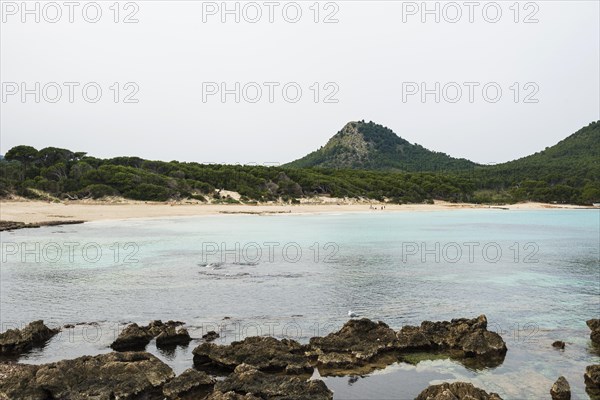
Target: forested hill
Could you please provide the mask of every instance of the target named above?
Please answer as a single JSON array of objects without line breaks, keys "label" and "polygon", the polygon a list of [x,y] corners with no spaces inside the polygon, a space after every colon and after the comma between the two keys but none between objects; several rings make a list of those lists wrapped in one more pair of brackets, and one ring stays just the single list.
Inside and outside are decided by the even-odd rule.
[{"label": "forested hill", "polygon": [[495,172],[506,170],[513,170],[521,176],[533,179],[549,175],[564,174],[565,169],[574,178],[600,179],[600,121],[596,121],[581,129],[558,143],[539,152],[516,160],[497,165],[490,169]]},{"label": "forested hill", "polygon": [[[145,160],[138,157],[118,157],[110,159],[101,159],[66,149],[50,147],[39,150],[24,144],[10,149],[0,161],[0,197],[14,195],[35,198],[83,199],[110,196],[121,196],[129,199],[162,201],[187,199],[234,203],[238,201],[221,193],[222,189],[240,193],[242,202],[251,203],[258,201],[296,201],[300,198],[321,195],[336,197],[365,198],[398,203],[417,203],[438,200],[491,203],[507,203],[525,200],[551,202],[585,204],[600,202],[600,122],[593,123],[546,150],[518,160],[493,166],[483,166],[429,151],[398,138],[391,138],[387,129],[375,124],[361,122],[362,133],[358,132],[358,124],[343,134],[365,139],[357,148],[357,154],[347,158],[336,158],[349,163],[347,169],[313,167],[302,168],[286,166],[278,167],[202,164],[173,161],[169,162]],[[365,143],[371,143],[379,155],[400,154],[404,156],[400,164],[394,164],[390,158],[384,157],[368,161],[362,158]],[[389,170],[382,171],[357,169],[353,161],[370,165],[390,165]],[[428,172],[402,172],[397,170],[419,170],[435,170]],[[416,160],[421,160],[421,168]]]},{"label": "forested hill", "polygon": [[412,144],[395,134],[392,130],[372,122],[357,121],[348,123],[321,148],[285,166],[302,168],[311,167],[319,167],[337,169],[359,169],[415,172],[420,171],[455,171],[471,168],[476,164],[468,160],[453,158],[444,153],[431,151],[417,144]]},{"label": "forested hill", "polygon": [[600,202],[600,121],[596,121],[581,129],[558,143],[539,152],[523,158],[497,165],[477,168],[474,173],[474,179],[487,188],[501,191],[510,190],[512,196],[515,200],[534,198],[540,201],[573,202],[577,197],[581,203]]}]

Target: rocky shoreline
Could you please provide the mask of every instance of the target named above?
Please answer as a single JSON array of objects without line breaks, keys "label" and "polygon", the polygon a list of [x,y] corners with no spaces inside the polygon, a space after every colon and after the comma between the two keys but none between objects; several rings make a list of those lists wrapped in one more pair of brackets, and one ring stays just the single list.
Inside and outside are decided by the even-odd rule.
[{"label": "rocky shoreline", "polygon": [[[223,399],[333,399],[333,394],[322,380],[311,378],[316,369],[321,376],[338,376],[384,368],[392,363],[404,361],[416,353],[443,355],[469,365],[496,366],[502,364],[508,348],[501,336],[488,330],[486,316],[470,319],[463,318],[437,322],[425,321],[419,326],[406,326],[396,332],[386,324],[365,319],[351,319],[338,331],[323,337],[312,337],[307,345],[293,340],[261,336],[251,337],[226,345],[211,343],[212,334],[193,350],[193,365],[177,377],[169,366],[144,349],[154,337],[158,347],[172,347],[189,344],[191,338],[181,321],[154,321],[144,327],[133,323],[125,328],[111,345],[114,352],[39,365],[30,365],[11,362],[0,363],[0,399],[23,399],[38,400],[61,399],[146,399],[150,400]],[[16,356],[42,345],[60,330],[46,327],[42,321],[35,321],[21,330],[15,329],[0,334],[0,356]],[[489,393],[466,382],[454,382],[428,386],[417,396],[418,400],[474,399],[487,400],[501,400],[497,393]],[[583,374],[587,392],[592,399],[600,398],[600,365],[590,365]],[[553,399],[570,399],[570,389],[565,377],[560,377],[549,391]],[[593,321],[587,323],[593,331],[599,325]]]},{"label": "rocky shoreline", "polygon": [[64,220],[62,221],[46,221],[34,223],[28,223],[12,221],[0,221],[0,231],[11,231],[21,229],[34,228],[38,228],[48,226],[72,225],[75,224],[82,224],[86,221],[80,220]]}]

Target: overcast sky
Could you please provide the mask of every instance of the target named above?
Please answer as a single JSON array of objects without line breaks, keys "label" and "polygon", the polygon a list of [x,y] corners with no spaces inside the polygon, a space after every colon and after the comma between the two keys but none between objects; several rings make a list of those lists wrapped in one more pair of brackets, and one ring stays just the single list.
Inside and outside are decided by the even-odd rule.
[{"label": "overcast sky", "polygon": [[[385,125],[404,138],[428,148],[483,163],[502,162],[528,155],[555,143],[592,121],[600,119],[599,66],[599,1],[557,1],[515,2],[427,2],[431,14],[424,14],[421,2],[384,1],[288,2],[226,2],[233,14],[223,14],[222,2],[166,1],[107,2],[80,2],[72,10],[61,1],[48,5],[44,2],[26,2],[31,10],[39,9],[39,15],[23,13],[21,2],[2,1],[0,77],[2,84],[0,155],[17,144],[63,147],[101,157],[135,155],[150,159],[234,163],[282,163],[297,159],[325,144],[347,121],[365,119]],[[221,88],[229,90],[222,99]],[[22,98],[23,89],[32,91]]]}]

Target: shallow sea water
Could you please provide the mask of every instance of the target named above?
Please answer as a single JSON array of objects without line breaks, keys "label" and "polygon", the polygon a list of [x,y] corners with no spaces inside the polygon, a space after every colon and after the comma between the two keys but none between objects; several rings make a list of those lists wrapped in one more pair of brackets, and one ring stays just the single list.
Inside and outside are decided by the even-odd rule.
[{"label": "shallow sea water", "polygon": [[[145,324],[154,319],[185,321],[193,337],[198,338],[209,330],[221,331],[220,344],[258,334],[292,338],[306,343],[310,337],[338,330],[347,320],[348,309],[367,318],[384,321],[394,329],[426,320],[443,320],[487,314],[489,328],[501,334],[509,347],[505,361],[498,367],[475,370],[451,360],[427,360],[414,365],[397,363],[363,376],[323,377],[338,399],[412,399],[429,384],[462,379],[508,399],[548,398],[550,387],[560,374],[569,380],[575,399],[585,399],[583,375],[586,365],[600,362],[598,350],[591,347],[586,319],[600,317],[600,210],[505,211],[492,209],[430,212],[382,212],[306,215],[229,215],[202,217],[99,222],[0,233],[2,260],[0,272],[0,322],[3,330],[41,318],[50,326],[85,323],[65,330],[43,347],[21,357],[20,362],[41,363],[110,351],[109,345],[127,322]],[[157,350],[153,342],[147,347],[179,373],[192,366],[192,351],[200,339],[172,352]],[[564,351],[555,350],[550,344],[557,339],[568,343]]]}]

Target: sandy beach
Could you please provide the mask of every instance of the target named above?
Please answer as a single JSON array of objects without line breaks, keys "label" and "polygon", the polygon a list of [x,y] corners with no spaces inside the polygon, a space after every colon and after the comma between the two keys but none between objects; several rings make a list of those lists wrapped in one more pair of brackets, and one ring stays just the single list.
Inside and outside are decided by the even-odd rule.
[{"label": "sandy beach", "polygon": [[327,198],[321,201],[291,205],[273,204],[246,205],[240,204],[224,204],[140,202],[126,200],[117,202],[87,201],[76,201],[54,202],[19,200],[0,200],[0,220],[28,223],[37,223],[53,221],[81,220],[85,221],[118,220],[138,218],[180,217],[226,214],[292,214],[354,212],[391,212],[404,211],[419,212],[472,209],[538,210],[553,209],[579,209],[590,208],[578,206],[536,203],[524,203],[494,206],[459,203],[437,202],[433,204],[414,204],[408,205],[386,204],[383,211],[381,203],[356,203]]}]

